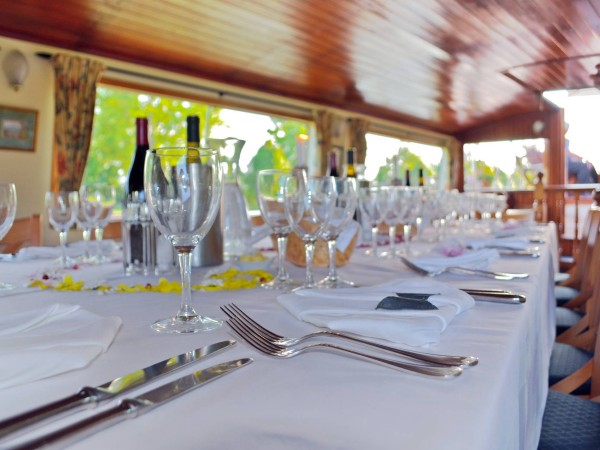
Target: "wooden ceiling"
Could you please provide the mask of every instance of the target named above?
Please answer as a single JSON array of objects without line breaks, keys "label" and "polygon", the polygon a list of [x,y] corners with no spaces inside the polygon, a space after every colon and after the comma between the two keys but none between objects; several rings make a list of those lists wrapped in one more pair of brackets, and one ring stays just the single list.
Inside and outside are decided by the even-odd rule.
[{"label": "wooden ceiling", "polygon": [[159,68],[242,87],[410,124],[453,135],[488,122],[540,108],[539,92],[549,89],[592,87],[590,75],[600,61],[600,0],[60,0],[21,0],[3,2],[0,14],[0,35]]}]

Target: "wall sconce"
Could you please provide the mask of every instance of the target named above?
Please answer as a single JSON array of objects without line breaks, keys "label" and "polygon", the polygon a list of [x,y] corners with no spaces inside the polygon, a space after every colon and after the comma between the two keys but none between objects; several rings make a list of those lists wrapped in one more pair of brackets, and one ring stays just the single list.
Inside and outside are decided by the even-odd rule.
[{"label": "wall sconce", "polygon": [[29,68],[27,60],[23,53],[18,50],[13,50],[7,54],[3,62],[3,69],[10,86],[17,92],[28,75]]}]

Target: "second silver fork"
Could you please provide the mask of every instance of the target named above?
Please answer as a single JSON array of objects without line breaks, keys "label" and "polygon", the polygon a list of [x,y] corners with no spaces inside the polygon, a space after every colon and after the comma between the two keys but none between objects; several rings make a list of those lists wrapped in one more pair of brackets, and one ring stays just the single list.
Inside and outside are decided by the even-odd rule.
[{"label": "second silver fork", "polygon": [[230,318],[227,323],[240,337],[257,350],[270,356],[282,359],[292,358],[310,350],[325,348],[356,356],[385,365],[408,372],[437,377],[445,379],[452,378],[460,375],[463,369],[461,367],[438,365],[422,365],[387,359],[371,354],[364,353],[350,348],[323,342],[311,344],[300,347],[286,347],[278,346],[270,342],[236,318]]},{"label": "second silver fork", "polygon": [[298,337],[288,337],[279,335],[269,330],[257,322],[249,316],[236,305],[232,303],[221,307],[222,310],[228,317],[237,319],[252,329],[253,332],[257,333],[273,344],[283,347],[290,347],[312,338],[327,336],[353,341],[399,355],[421,361],[440,365],[464,367],[473,366],[478,363],[478,358],[473,356],[457,356],[432,354],[412,351],[393,347],[356,337],[352,335],[341,332],[330,330],[321,330]]}]

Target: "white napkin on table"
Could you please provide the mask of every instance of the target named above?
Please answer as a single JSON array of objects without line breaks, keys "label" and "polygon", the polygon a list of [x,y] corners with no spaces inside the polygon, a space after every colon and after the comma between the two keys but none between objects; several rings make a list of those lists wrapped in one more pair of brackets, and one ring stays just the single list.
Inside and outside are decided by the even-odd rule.
[{"label": "white napkin on table", "polygon": [[465,239],[465,245],[473,249],[492,248],[500,248],[516,250],[523,250],[529,245],[529,239],[522,237],[504,237],[502,238],[492,238],[470,239]]},{"label": "white napkin on table", "polygon": [[450,266],[456,266],[474,269],[484,269],[492,262],[496,260],[500,257],[498,249],[487,249],[468,251],[458,256],[451,257],[442,255],[438,256],[433,255],[410,259],[414,264],[426,270],[431,271],[441,270]]},{"label": "white napkin on table", "polygon": [[[339,289],[307,289],[281,295],[276,298],[282,306],[298,319],[322,327],[413,346],[419,346],[439,342],[441,334],[456,315],[474,306],[474,301],[471,296],[448,284],[429,279],[413,279],[411,280],[396,280],[383,284],[367,287]],[[438,310],[393,310],[375,309],[379,302],[388,296],[395,296],[396,293],[418,293],[437,294],[430,297],[428,301],[436,306]]]},{"label": "white napkin on table", "polygon": [[117,317],[102,317],[81,308],[77,305],[56,304],[35,308],[24,308],[14,304],[8,305],[0,305],[0,389],[33,381],[87,366],[93,360],[109,348],[121,325],[121,319]]}]

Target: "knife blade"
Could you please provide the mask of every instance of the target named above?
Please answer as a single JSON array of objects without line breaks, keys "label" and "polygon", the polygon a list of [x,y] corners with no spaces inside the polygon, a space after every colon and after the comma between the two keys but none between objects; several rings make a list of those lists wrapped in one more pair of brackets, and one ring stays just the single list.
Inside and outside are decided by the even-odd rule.
[{"label": "knife blade", "polygon": [[236,340],[226,340],[186,352],[164,360],[147,367],[117,378],[96,387],[84,387],[75,394],[0,421],[0,442],[9,436],[13,437],[49,422],[80,410],[94,408],[99,403],[116,397],[165,375],[187,366],[226,349],[235,344]]},{"label": "knife blade", "polygon": [[85,419],[11,448],[15,450],[28,450],[50,446],[60,442],[61,446],[70,444],[127,419],[132,419],[148,412],[161,405],[222,376],[247,365],[253,361],[251,358],[242,358],[213,366],[196,372],[160,386],[136,397],[123,399],[116,406]]},{"label": "knife blade", "polygon": [[525,303],[527,298],[523,295],[508,291],[495,289],[460,289],[463,291],[474,297],[477,300],[495,302],[499,302],[515,304]]}]

